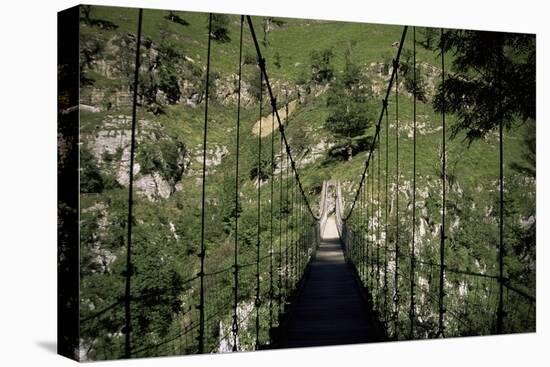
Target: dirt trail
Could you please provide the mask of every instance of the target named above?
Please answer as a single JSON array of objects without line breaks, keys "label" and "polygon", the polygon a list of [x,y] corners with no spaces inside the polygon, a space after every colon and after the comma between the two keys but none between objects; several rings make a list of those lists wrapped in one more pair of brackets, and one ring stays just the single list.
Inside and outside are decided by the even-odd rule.
[{"label": "dirt trail", "polygon": [[[275,118],[273,125],[272,122],[272,114],[267,115],[269,116],[264,116],[261,120],[261,136],[264,137],[269,136],[272,132],[272,125],[275,130],[278,129],[278,123]],[[298,103],[297,99],[292,101],[288,103],[288,112],[289,116],[295,111]],[[283,105],[283,107],[277,110],[282,123],[284,123],[287,117],[286,114],[286,109]],[[260,125],[260,119],[254,125],[252,131],[255,135],[259,135]]]}]

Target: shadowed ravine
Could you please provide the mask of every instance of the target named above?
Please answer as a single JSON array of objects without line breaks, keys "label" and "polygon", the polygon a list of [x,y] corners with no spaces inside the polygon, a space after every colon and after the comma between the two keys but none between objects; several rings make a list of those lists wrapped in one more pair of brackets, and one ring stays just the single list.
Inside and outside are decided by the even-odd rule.
[{"label": "shadowed ravine", "polygon": [[345,260],[336,227],[335,218],[331,217],[327,221],[326,227],[322,237],[322,241],[310,264],[310,269],[287,326],[286,336],[283,342],[285,347],[299,347],[344,344],[368,342],[374,337],[370,323],[367,317],[367,309],[353,275]]}]

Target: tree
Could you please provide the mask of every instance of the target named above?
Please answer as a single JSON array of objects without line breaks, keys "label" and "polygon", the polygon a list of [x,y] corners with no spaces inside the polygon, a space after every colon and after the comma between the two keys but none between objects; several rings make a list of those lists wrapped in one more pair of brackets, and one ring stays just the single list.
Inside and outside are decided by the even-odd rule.
[{"label": "tree", "polygon": [[186,20],[182,18],[177,14],[173,11],[169,11],[168,15],[165,16],[165,19],[169,20],[180,25],[185,26],[189,25],[189,24]]},{"label": "tree", "polygon": [[260,86],[261,79],[260,74],[260,70],[256,63],[252,65],[249,65],[244,68],[243,79],[246,84],[248,92],[256,101],[259,101],[262,91],[265,87],[264,85]]},{"label": "tree", "polygon": [[457,115],[457,122],[453,128],[453,135],[465,130],[469,142],[482,137],[498,126],[501,117],[505,126],[510,128],[514,122],[524,123],[530,119],[535,120],[536,102],[535,74],[536,68],[535,35],[461,30],[447,30],[439,41],[435,51],[444,46],[444,52],[453,54],[452,74],[446,76],[445,86],[439,85],[434,102],[434,108],[440,112],[444,110]]},{"label": "tree", "polygon": [[81,83],[84,85],[92,85],[95,80],[87,76],[87,71],[93,69],[94,63],[97,60],[102,57],[102,53],[104,50],[104,44],[96,37],[88,33],[83,32],[80,36],[80,55],[79,62],[81,77]]},{"label": "tree", "polygon": [[281,60],[279,52],[277,51],[274,55],[274,64],[279,70],[281,67]]},{"label": "tree", "polygon": [[335,135],[339,140],[329,153],[330,156],[342,159],[347,157],[348,161],[355,153],[369,149],[373,140],[363,135],[373,119],[370,107],[372,101],[372,97],[370,84],[366,77],[362,74],[360,67],[352,61],[352,45],[345,55],[345,64],[343,72],[337,76],[331,85],[327,93],[327,106],[331,112],[325,122],[325,128]]},{"label": "tree", "polygon": [[311,75],[312,80],[317,83],[324,84],[332,80],[334,76],[334,69],[332,63],[332,59],[334,55],[332,48],[319,51],[317,50],[313,50],[310,55]]},{"label": "tree", "polygon": [[162,178],[168,182],[173,189],[177,183],[181,180],[184,172],[184,166],[183,162],[187,153],[184,143],[175,137],[171,137],[166,139],[162,139],[155,141],[147,141],[143,142],[137,152],[137,157],[141,167],[141,173],[146,174],[151,174],[157,171]]},{"label": "tree", "polygon": [[211,37],[216,41],[220,43],[230,42],[229,32],[228,28],[229,24],[229,16],[222,14],[212,14],[212,20]]},{"label": "tree", "polygon": [[[514,272],[508,270],[511,275],[511,279],[528,286],[534,291],[535,285],[536,249],[536,205],[535,201],[536,163],[536,126],[534,121],[528,121],[524,135],[524,143],[525,151],[518,160],[509,164],[513,171],[506,183],[509,194],[506,203],[506,218],[516,214],[520,219],[507,221],[508,237],[505,242],[514,250],[510,252],[519,260]],[[515,275],[514,280],[511,274]]]},{"label": "tree", "polygon": [[82,14],[80,20],[85,24],[89,26],[95,26],[105,30],[113,30],[118,28],[118,25],[112,22],[106,20],[100,19],[95,19],[91,17],[92,7],[91,5],[81,5],[80,7]]},{"label": "tree", "polygon": [[418,42],[423,46],[428,49],[432,49],[434,46],[437,39],[437,36],[439,32],[438,29],[434,28],[424,27],[426,28],[421,28],[420,31],[421,35],[423,35],[423,39]]},{"label": "tree", "polygon": [[157,335],[161,337],[165,335],[174,317],[182,308],[182,303],[180,299],[181,292],[183,291],[182,278],[177,269],[178,263],[171,246],[177,246],[177,241],[163,229],[162,218],[156,212],[147,223],[153,223],[160,228],[153,230],[149,228],[135,227],[134,246],[135,255],[133,259],[134,271],[134,286],[133,291],[137,300],[133,317],[134,328],[137,335],[142,335],[144,339],[151,334],[151,339]]},{"label": "tree", "polygon": [[399,70],[400,73],[403,77],[406,90],[413,95],[416,91],[416,97],[419,101],[426,102],[425,85],[425,81],[418,64],[414,65],[414,61],[412,53],[409,49],[404,49],[403,54],[400,61]]},{"label": "tree", "polygon": [[[140,101],[148,110],[158,114],[164,112],[164,106],[168,104],[174,104],[178,102],[182,93],[178,82],[184,69],[182,65],[183,59],[183,53],[178,49],[177,45],[169,35],[166,29],[161,29],[160,43],[155,43],[149,38],[143,38],[141,44],[142,54],[140,67],[141,71],[138,88],[138,94]],[[134,78],[136,38],[132,33],[118,38],[113,42],[120,47],[119,58],[116,67],[130,90],[133,88]]]},{"label": "tree", "polygon": [[81,8],[83,16],[82,15],[81,19],[85,24],[90,24],[91,18],[90,16],[91,12],[91,5],[81,5]]},{"label": "tree", "polygon": [[371,98],[371,90],[369,82],[361,73],[359,66],[351,60],[351,53],[347,53],[343,73],[336,78],[328,91],[327,98],[327,107],[332,111],[325,123],[325,127],[334,134],[340,137],[345,137],[349,138],[363,134],[365,129],[369,127],[370,117],[368,103]]},{"label": "tree", "polygon": [[530,121],[527,126],[527,130],[524,135],[524,141],[526,152],[522,154],[523,161],[519,162],[511,162],[511,168],[517,172],[531,178],[536,179],[536,125],[534,121]]},{"label": "tree", "polygon": [[80,164],[81,168],[80,181],[80,192],[85,193],[100,193],[103,191],[104,185],[103,177],[94,157],[87,147],[83,145],[80,150]]}]

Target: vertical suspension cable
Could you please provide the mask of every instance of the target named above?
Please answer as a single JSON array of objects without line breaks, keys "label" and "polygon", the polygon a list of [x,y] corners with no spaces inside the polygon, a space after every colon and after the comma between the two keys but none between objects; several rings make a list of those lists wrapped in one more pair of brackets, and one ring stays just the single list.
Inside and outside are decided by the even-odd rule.
[{"label": "vertical suspension cable", "polygon": [[[370,213],[371,223],[371,231],[370,229],[371,237],[371,265],[370,267],[371,295],[374,288],[374,269],[376,260],[375,253],[376,253],[375,248],[376,244],[374,232],[374,153],[372,156],[370,186],[370,205],[371,209]],[[375,140],[373,138],[373,144],[375,144]]]},{"label": "vertical suspension cable", "polygon": [[289,211],[288,215],[289,223],[288,231],[289,235],[289,241],[288,243],[290,247],[290,264],[289,271],[290,287],[292,291],[294,288],[294,257],[293,234],[293,227],[292,229],[294,219],[293,215],[294,207],[294,185],[292,185],[292,179],[293,171],[289,171],[289,182],[288,180],[289,188]]},{"label": "vertical suspension cable", "polygon": [[123,331],[125,335],[125,343],[124,352],[125,358],[130,358],[131,344],[131,309],[130,305],[131,297],[131,278],[133,271],[133,267],[131,259],[133,215],[133,184],[134,176],[133,172],[136,143],[136,138],[137,98],[139,78],[141,37],[142,27],[142,19],[143,9],[139,8],[136,46],[136,52],[134,76],[133,91],[132,114],[131,140],[130,155],[129,178],[128,207],[127,230],[126,266],[125,275],[125,325]]},{"label": "vertical suspension cable", "polygon": [[198,353],[204,353],[205,321],[204,292],[204,283],[205,245],[205,210],[206,188],[206,163],[207,141],[208,119],[208,112],[210,72],[211,33],[212,27],[212,12],[209,16],[208,37],[207,56],[206,79],[205,94],[204,130],[203,135],[203,152],[202,183],[201,206],[201,239],[200,252],[198,256],[200,259],[200,271],[198,275],[200,278],[200,303],[197,307],[199,310],[199,320]]},{"label": "vertical suspension cable", "polygon": [[289,239],[288,233],[289,225],[289,212],[290,214],[289,205],[289,195],[288,191],[289,187],[289,164],[288,151],[285,156],[286,158],[286,162],[285,189],[285,243],[285,288],[288,293],[289,287],[289,258],[288,247],[289,243],[288,239]]},{"label": "vertical suspension cable", "polygon": [[293,210],[294,226],[293,230],[294,236],[294,254],[295,258],[294,263],[295,270],[294,275],[295,276],[294,281],[296,285],[298,278],[298,269],[299,271],[298,262],[298,216],[297,209],[298,193],[297,182],[295,181],[293,186],[294,190],[294,201]]},{"label": "vertical suspension cable", "polygon": [[270,271],[269,269],[270,274],[269,303],[269,325],[270,331],[273,327],[273,301],[274,295],[273,272],[273,218],[274,214],[273,211],[274,189],[274,164],[275,166],[274,157],[274,137],[275,133],[274,126],[274,110],[272,107],[271,142],[271,166],[270,189],[270,265],[269,263]]},{"label": "vertical suspension cable", "polygon": [[372,260],[371,259],[371,231],[370,224],[371,226],[370,217],[370,212],[371,208],[370,201],[370,196],[369,183],[371,175],[370,168],[370,163],[367,169],[367,174],[365,182],[366,198],[366,206],[367,210],[366,215],[367,240],[366,257],[366,269],[365,267],[366,284],[369,289],[369,292],[371,292],[370,285],[370,268]]},{"label": "vertical suspension cable", "polygon": [[308,240],[308,224],[306,220],[305,203],[305,201],[303,197],[301,198],[302,204],[302,216],[301,218],[303,239],[302,240],[302,254],[303,258],[302,267],[302,275],[303,277],[308,260],[308,249],[309,245]]},{"label": "vertical suspension cable", "polygon": [[415,300],[414,298],[415,284],[415,268],[416,264],[415,249],[416,221],[416,113],[417,91],[416,58],[416,27],[413,27],[413,171],[412,204],[412,236],[410,264],[410,306],[409,313],[410,323],[409,338],[413,339],[414,335]]},{"label": "vertical suspension cable", "polygon": [[[283,237],[282,233],[283,221],[283,138],[281,134],[280,141],[280,145],[279,149],[280,153],[279,186],[279,260],[278,281],[279,295],[278,293],[279,310],[279,314],[281,314],[282,306],[282,301],[284,296],[283,269],[283,251],[282,247]],[[276,107],[273,107],[273,114]],[[286,258],[285,263],[286,265]]]},{"label": "vertical suspension cable", "polygon": [[[439,311],[438,336],[444,336],[444,315],[445,311],[444,304],[444,300],[445,292],[444,287],[445,265],[445,242],[446,236],[445,232],[446,226],[446,125],[445,116],[446,110],[445,97],[442,100],[442,150],[441,157],[442,173],[441,177],[442,191],[441,229],[440,252],[440,263],[439,286]],[[444,29],[440,30],[441,55],[442,79],[441,86],[443,93],[445,90],[445,38]]]},{"label": "vertical suspension cable", "polygon": [[[365,181],[365,189],[364,187],[366,198],[366,203],[365,201],[366,209],[366,216],[365,220],[366,234],[366,245],[364,263],[365,261],[365,270],[364,268],[365,276],[365,283],[368,288],[369,282],[369,264],[370,256],[369,258],[370,247],[370,243],[369,236],[370,238],[369,219],[369,196],[368,183],[370,174],[367,167],[367,175]],[[371,291],[369,287],[369,292]]]},{"label": "vertical suspension cable", "polygon": [[[300,251],[301,231],[300,223],[301,209],[301,198],[297,191],[296,201],[297,199],[296,220],[296,257],[296,263],[297,271],[296,269],[297,279],[297,284],[300,279],[301,272],[301,255]],[[298,188],[297,182],[295,183],[297,190]]]},{"label": "vertical suspension cable", "polygon": [[[379,311],[380,305],[379,303],[380,299],[380,294],[379,290],[380,286],[380,253],[381,239],[380,235],[381,219],[380,189],[380,169],[381,161],[380,157],[381,153],[380,137],[380,133],[377,133],[377,143],[378,147],[377,154],[378,155],[377,160],[377,231],[377,263],[376,286],[376,295],[377,293],[376,301],[377,311]],[[380,126],[377,126],[377,129],[380,129]]]},{"label": "vertical suspension cable", "polygon": [[368,238],[367,237],[368,233],[367,229],[367,225],[366,214],[368,209],[366,205],[366,183],[362,189],[362,205],[363,209],[361,215],[361,227],[362,225],[361,236],[360,265],[361,275],[365,280],[365,286],[367,281],[366,274],[366,248]]},{"label": "vertical suspension cable", "polygon": [[352,263],[355,264],[355,267],[359,275],[359,279],[362,280],[362,249],[364,241],[363,225],[364,207],[364,202],[361,194],[359,201],[359,220],[357,225],[358,231],[356,232],[360,234],[359,241],[360,253],[359,258],[359,262],[357,263],[352,260]]},{"label": "vertical suspension cable", "polygon": [[368,203],[368,190],[367,186],[368,180],[368,170],[367,175],[364,181],[363,194],[363,198],[365,207],[364,220],[364,233],[365,231],[364,240],[364,245],[362,251],[362,255],[361,259],[363,266],[363,274],[365,281],[365,287],[369,286],[368,285],[368,259],[369,261],[368,253],[369,247],[370,249],[369,242],[369,236],[370,234],[368,226],[368,212],[369,208]]},{"label": "vertical suspension cable", "polygon": [[[294,211],[294,206],[296,198],[295,194],[296,186],[292,179],[292,186],[290,189],[290,201],[292,204],[290,208],[290,222],[292,225],[292,229],[290,232],[290,261],[291,265],[290,269],[291,273],[290,278],[292,281],[292,288],[294,288],[296,280],[296,253],[295,249],[296,235],[296,230],[295,223],[296,217]],[[291,171],[290,174],[294,176],[294,171]]]},{"label": "vertical suspension cable", "polygon": [[368,174],[366,179],[367,201],[367,219],[368,237],[368,241],[369,245],[367,253],[368,258],[367,265],[367,277],[368,281],[367,284],[371,293],[372,291],[371,285],[372,283],[372,279],[371,277],[372,273],[371,268],[372,270],[372,248],[373,244],[372,237],[372,198],[371,191],[369,185],[370,180],[371,182],[372,172],[372,166],[369,162]]},{"label": "vertical suspension cable", "polygon": [[298,185],[296,180],[295,182],[295,200],[296,204],[295,215],[296,216],[295,221],[295,253],[296,259],[295,264],[296,262],[296,284],[299,280],[300,261],[299,254],[299,242],[300,238],[299,223],[299,215],[300,201],[299,190]]},{"label": "vertical suspension cable", "polygon": [[[256,289],[255,302],[256,314],[255,327],[256,337],[255,348],[259,349],[260,344],[259,339],[259,334],[260,322],[259,318],[260,302],[260,255],[261,241],[260,236],[261,228],[261,178],[262,174],[261,170],[262,138],[262,115],[263,93],[263,74],[260,67],[260,91],[259,98],[259,122],[258,145],[257,168],[258,185],[257,190],[257,233],[256,256],[256,271],[255,275],[256,279]],[[259,64],[264,61],[259,60]]]},{"label": "vertical suspension cable", "polygon": [[300,194],[299,199],[299,234],[300,232],[299,238],[300,262],[300,266],[299,270],[300,278],[301,280],[302,274],[303,276],[305,261],[304,254],[304,231],[303,202],[303,198]]},{"label": "vertical suspension cable", "polygon": [[236,154],[235,175],[235,223],[234,246],[234,254],[233,273],[234,277],[233,302],[233,322],[232,326],[233,342],[232,350],[237,352],[238,322],[238,269],[238,219],[240,215],[239,194],[239,158],[240,136],[240,120],[241,98],[242,59],[243,33],[244,16],[241,14],[240,29],[239,62],[238,73],[238,89],[237,110],[236,133],[236,141],[235,150]]},{"label": "vertical suspension cable", "polygon": [[[309,258],[309,249],[311,245],[309,235],[310,222],[308,217],[307,217],[305,204],[305,200],[306,199],[302,198],[302,224],[303,242],[302,247],[303,245],[303,257],[302,272],[302,276],[303,276],[307,267]],[[319,233],[320,236],[320,230]]]},{"label": "vertical suspension cable", "polygon": [[389,180],[388,182],[389,174],[389,128],[388,103],[387,99],[383,99],[383,107],[385,111],[385,182],[385,216],[384,231],[385,235],[384,242],[384,322],[387,323],[388,321],[388,279],[387,275],[388,269],[388,217],[389,211],[388,206],[389,194]]},{"label": "vertical suspension cable", "polygon": [[[290,245],[290,258],[289,275],[290,287],[292,291],[294,288],[294,274],[295,270],[294,253],[294,247],[293,240],[294,228],[290,229],[290,224],[293,224],[294,216],[293,217],[294,209],[294,185],[290,186],[291,179],[290,178],[290,174],[294,175],[294,171],[292,170],[289,172],[287,169],[287,201],[289,206],[287,216],[287,246]],[[287,126],[288,124],[288,91],[285,87],[285,120]],[[290,188],[290,199],[288,199],[288,191]],[[288,159],[289,154],[287,154]]]},{"label": "vertical suspension cable", "polygon": [[504,191],[504,173],[503,150],[503,126],[502,103],[503,94],[502,93],[502,69],[503,37],[501,33],[498,37],[497,63],[498,107],[499,141],[499,246],[498,250],[499,264],[499,299],[497,315],[497,333],[501,334],[503,331],[504,307],[503,302],[504,268]]},{"label": "vertical suspension cable", "polygon": [[399,304],[399,279],[398,275],[399,253],[399,173],[399,117],[398,90],[399,82],[398,78],[399,72],[399,65],[398,60],[394,59],[394,68],[396,71],[395,77],[396,81],[395,90],[395,98],[396,124],[395,128],[396,150],[396,185],[395,194],[396,200],[395,227],[396,225],[395,234],[395,261],[394,286],[395,290],[394,297],[394,323],[395,339],[398,339]]}]

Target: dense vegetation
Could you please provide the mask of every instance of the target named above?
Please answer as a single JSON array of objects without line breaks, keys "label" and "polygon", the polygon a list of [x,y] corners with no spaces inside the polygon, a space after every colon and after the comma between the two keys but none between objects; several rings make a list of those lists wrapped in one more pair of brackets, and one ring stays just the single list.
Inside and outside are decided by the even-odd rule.
[{"label": "dense vegetation", "polygon": [[[134,204],[132,291],[132,317],[133,349],[138,356],[195,352],[201,224],[202,145],[206,80],[205,75],[208,14],[144,10],[141,56]],[[261,269],[261,299],[268,300],[271,217],[276,233],[273,244],[276,262],[290,250],[307,256],[308,247],[292,250],[297,239],[311,238],[312,225],[304,206],[297,204],[298,192],[293,179],[285,176],[289,169],[277,130],[271,135],[270,106],[260,83],[257,59],[248,30],[244,29],[242,107],[240,118],[239,177],[235,177],[237,82],[240,16],[216,14],[213,21],[205,213],[205,271],[211,275],[207,294],[207,351],[225,351],[231,349],[232,298],[235,221],[238,217],[239,305],[239,350],[253,349],[255,344],[253,311],[256,282],[257,235],[259,230]],[[498,181],[498,150],[493,119],[487,112],[491,76],[467,50],[484,48],[473,46],[479,33],[449,33],[447,44],[447,65],[453,89],[439,90],[438,35],[430,30],[418,34],[416,84],[412,78],[412,38],[408,35],[400,64],[399,109],[400,135],[400,160],[402,243],[409,244],[411,234],[410,209],[412,165],[412,90],[416,90],[418,97],[417,180],[419,223],[419,251],[435,260],[438,248],[440,157],[440,101],[447,101],[449,125],[453,127],[453,138],[448,141],[449,266],[494,274],[496,264]],[[347,205],[351,203],[369,148],[385,142],[384,132],[379,143],[372,140],[387,81],[402,27],[364,24],[253,17],[279,108],[284,109],[287,102],[296,103],[286,123],[286,131],[307,197],[316,211],[323,180],[340,180]],[[81,304],[82,334],[80,355],[85,359],[119,358],[122,354],[124,315],[123,305],[126,245],[131,91],[136,45],[137,9],[83,6],[81,22],[81,103],[94,107],[81,110],[81,209]],[[528,293],[535,295],[535,153],[534,90],[519,77],[534,76],[532,36],[507,41],[504,72],[526,89],[520,95],[507,88],[505,94],[524,100],[507,99],[505,143],[507,276]],[[267,301],[260,306],[261,344],[268,344],[269,309]],[[388,172],[395,172],[396,139],[389,135]],[[298,270],[288,286],[275,285],[275,293],[287,295],[300,274]],[[457,98],[466,91],[485,91],[483,95],[465,99]],[[389,107],[390,134],[394,134],[395,108]],[[382,209],[386,200],[381,194],[376,204]],[[386,235],[390,242],[395,236],[391,225]],[[484,90],[464,80],[487,84]],[[235,181],[238,185],[239,204],[235,204]],[[533,331],[534,325],[528,324],[518,330]],[[174,337],[189,328],[184,340]],[[485,122],[474,123],[479,116],[489,116]],[[263,101],[263,116],[259,115],[259,100]],[[374,179],[366,190],[377,189]],[[260,223],[257,217],[259,187]],[[396,199],[390,195],[388,206]]]}]

